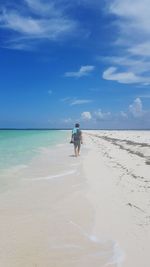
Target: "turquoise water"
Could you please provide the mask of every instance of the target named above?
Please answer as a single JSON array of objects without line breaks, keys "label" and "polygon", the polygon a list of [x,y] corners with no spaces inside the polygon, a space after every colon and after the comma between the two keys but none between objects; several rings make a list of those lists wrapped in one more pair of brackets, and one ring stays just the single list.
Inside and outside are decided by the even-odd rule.
[{"label": "turquoise water", "polygon": [[51,130],[0,130],[0,168],[1,170],[10,168],[11,167],[23,164],[27,164],[39,151],[39,148],[43,147],[47,147],[47,148],[65,141],[66,143],[66,140],[68,133],[67,131]]}]

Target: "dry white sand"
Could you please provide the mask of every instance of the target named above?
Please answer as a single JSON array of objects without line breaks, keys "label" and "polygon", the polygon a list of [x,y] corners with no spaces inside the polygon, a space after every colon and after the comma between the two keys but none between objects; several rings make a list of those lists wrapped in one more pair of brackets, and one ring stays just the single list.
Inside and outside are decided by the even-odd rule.
[{"label": "dry white sand", "polygon": [[131,267],[146,267],[150,266],[149,248],[150,238],[150,200],[149,196],[150,190],[150,177],[149,173],[150,169],[150,137],[149,132],[144,132],[114,131],[110,132],[102,131],[98,132],[90,131],[87,135],[88,144],[90,144],[90,151],[84,163],[86,176],[88,180],[90,196],[90,198],[95,208],[95,229],[96,235],[100,238],[110,238],[117,241],[124,254],[124,261],[118,266]]},{"label": "dry white sand", "polygon": [[104,266],[121,267],[150,267],[149,253],[150,229],[150,208],[149,193],[150,189],[149,162],[150,140],[148,132],[137,132],[85,131],[84,136],[84,143],[80,158],[73,157],[73,147],[69,144],[63,144],[51,150],[43,149],[38,157],[33,160],[29,165],[19,170],[14,170],[4,175],[11,180],[10,186],[4,188],[0,195],[0,267],[100,267]]}]

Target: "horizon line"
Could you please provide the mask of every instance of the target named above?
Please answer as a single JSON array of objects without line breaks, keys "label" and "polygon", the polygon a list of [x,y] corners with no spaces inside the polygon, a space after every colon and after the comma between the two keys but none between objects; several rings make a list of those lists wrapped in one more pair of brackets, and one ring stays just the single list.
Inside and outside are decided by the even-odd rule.
[{"label": "horizon line", "polygon": [[[7,129],[5,126],[4,128],[0,128],[0,130],[72,130],[72,127],[68,128],[24,128],[10,127],[12,128],[7,127]],[[85,128],[79,127],[83,130],[108,130],[112,131],[115,130],[113,131],[118,130],[142,130],[140,131],[145,130],[150,130],[150,128]]]}]

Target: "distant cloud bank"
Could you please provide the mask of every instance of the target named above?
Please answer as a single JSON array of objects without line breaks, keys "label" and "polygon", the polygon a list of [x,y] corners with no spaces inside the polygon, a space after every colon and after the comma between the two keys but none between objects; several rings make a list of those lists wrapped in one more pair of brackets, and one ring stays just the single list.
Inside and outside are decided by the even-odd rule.
[{"label": "distant cloud bank", "polygon": [[124,128],[128,126],[130,128],[135,128],[144,123],[144,125],[143,126],[148,124],[149,121],[150,123],[150,110],[144,110],[142,101],[139,97],[135,99],[134,98],[133,103],[131,103],[126,109],[126,110],[118,112],[118,113],[111,112],[109,111],[105,112],[100,109],[93,111],[88,110],[84,111],[81,113],[79,118],[73,119],[74,118],[64,119],[65,123],[70,125],[74,123],[74,121],[80,121],[82,126],[83,125],[90,128],[95,127],[99,127],[103,125],[106,125],[111,127],[114,128],[118,126]]}]

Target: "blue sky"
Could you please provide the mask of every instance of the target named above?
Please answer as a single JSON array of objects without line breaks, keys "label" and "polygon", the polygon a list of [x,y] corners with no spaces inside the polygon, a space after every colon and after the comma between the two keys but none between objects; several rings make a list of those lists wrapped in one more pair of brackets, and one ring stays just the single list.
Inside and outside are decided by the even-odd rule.
[{"label": "blue sky", "polygon": [[0,113],[0,127],[39,128],[61,127],[66,128],[72,127],[75,122],[80,122],[82,128],[108,128],[112,129],[119,128],[150,128],[150,27],[150,7],[149,0],[126,1],[122,0],[80,0],[76,1],[70,0],[25,0],[19,1],[1,0],[0,9]]}]

